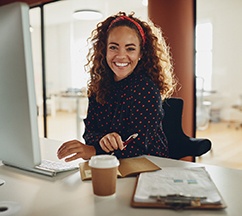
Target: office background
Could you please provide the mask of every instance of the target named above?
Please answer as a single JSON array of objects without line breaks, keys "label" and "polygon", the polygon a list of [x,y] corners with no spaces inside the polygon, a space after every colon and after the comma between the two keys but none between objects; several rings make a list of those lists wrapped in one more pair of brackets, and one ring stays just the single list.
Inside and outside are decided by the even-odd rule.
[{"label": "office background", "polygon": [[[240,53],[242,46],[240,40],[242,32],[237,24],[241,18],[240,9],[242,5],[242,1],[234,0],[229,2],[225,0],[197,0],[197,7],[196,24],[210,24],[211,28],[211,34],[208,43],[212,43],[209,48],[211,52],[211,56],[205,58],[205,63],[210,62],[206,68],[203,61],[197,69],[197,76],[204,78],[204,90],[203,99],[210,102],[210,108],[214,111],[214,115],[219,115],[220,119],[225,121],[241,118],[240,112],[232,108],[233,105],[242,103],[242,93],[240,89],[240,70],[241,66]],[[56,110],[75,110],[75,100],[63,98],[52,98],[56,95],[64,91],[77,88],[85,88],[88,75],[84,70],[85,58],[87,51],[86,40],[92,30],[95,26],[97,22],[103,19],[95,20],[75,20],[71,15],[74,10],[83,7],[81,1],[76,1],[61,1],[45,5],[46,69],[47,78],[46,81],[48,101],[48,110],[52,106]],[[39,8],[33,8],[30,13],[31,20],[34,56],[36,79],[37,96],[41,114],[42,93],[41,76],[40,35],[40,29]],[[85,2],[85,7],[103,11],[103,17],[114,14],[119,10],[123,10],[128,12],[135,11],[136,15],[145,20],[147,19],[147,7],[144,2],[136,0],[126,4],[124,2],[119,6],[111,0],[101,4],[94,4],[90,2],[90,8]],[[203,45],[205,39],[199,44]],[[201,52],[205,52],[209,50],[201,50]],[[207,36],[203,34],[202,39]]]},{"label": "office background", "polygon": [[[75,125],[76,99],[72,98],[60,97],[60,93],[69,90],[81,89],[85,91],[85,86],[88,76],[85,72],[83,66],[87,49],[85,45],[86,39],[98,21],[102,20],[106,16],[113,14],[120,10],[128,12],[135,11],[136,15],[144,19],[148,18],[148,8],[142,0],[126,1],[122,1],[122,5],[118,5],[116,1],[99,1],[95,3],[94,0],[88,2],[81,0],[69,0],[67,1],[57,1],[44,5],[45,43],[47,113],[48,137],[55,139],[59,137],[50,131],[57,131],[56,126],[53,126],[52,121],[55,114],[65,113],[69,115],[68,120],[71,124]],[[242,2],[238,0],[226,1],[228,0],[213,0],[179,1],[180,5],[177,6],[176,1],[169,1],[171,5],[166,5],[161,1],[151,0],[148,2],[154,6],[157,2],[170,7],[176,6],[182,8],[183,4],[190,4],[190,7],[194,6],[192,2],[196,3],[196,24],[205,24],[210,23],[212,30],[210,50],[212,54],[210,59],[211,63],[207,68],[202,68],[202,72],[207,78],[211,70],[211,76],[208,82],[205,78],[205,91],[201,100],[211,102],[204,105],[208,107],[209,111],[214,111],[212,116],[214,121],[229,121],[231,120],[242,121],[241,112],[231,106],[241,103],[240,80],[240,71],[241,65],[240,56],[241,44],[240,40],[242,32],[239,27],[239,23],[241,19],[240,10]],[[40,7],[30,9],[30,13],[34,59],[37,99],[39,110],[39,116],[43,116],[42,81],[41,37],[40,28]],[[88,21],[81,21],[75,20],[72,16],[73,11],[84,8],[88,8],[97,9],[103,11],[103,16],[100,20]],[[58,128],[63,126],[62,133],[67,133],[66,138],[71,138],[76,136],[75,126],[71,132],[65,127],[67,120],[62,118],[55,118]],[[190,120],[193,107],[189,107],[188,113],[185,109],[185,114]],[[43,135],[43,125],[40,117],[40,131],[42,137]],[[195,126],[189,121],[188,133],[192,133],[190,129]],[[29,0],[30,5],[34,7],[35,1]],[[181,16],[186,16],[185,10],[181,10]],[[188,69],[193,73],[194,69],[191,64]],[[185,103],[191,103],[190,99],[186,99]],[[185,80],[183,85],[183,90],[187,84]],[[175,29],[179,30],[179,25],[175,25]],[[168,19],[167,24],[174,22]],[[191,40],[189,42],[194,43],[190,33]],[[200,101],[200,94],[197,100]],[[5,4],[3,0],[0,4]],[[182,79],[186,79],[185,74]],[[179,73],[187,72],[184,70]]]}]

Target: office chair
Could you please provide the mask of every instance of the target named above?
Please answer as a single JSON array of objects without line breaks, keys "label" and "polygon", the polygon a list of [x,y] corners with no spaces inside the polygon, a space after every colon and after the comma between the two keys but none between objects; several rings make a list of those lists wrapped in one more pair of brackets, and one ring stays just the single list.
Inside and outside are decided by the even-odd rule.
[{"label": "office chair", "polygon": [[170,158],[175,159],[180,159],[188,156],[192,156],[193,160],[191,161],[195,162],[195,157],[203,155],[211,149],[211,142],[209,139],[201,138],[194,138],[187,136],[184,132],[182,128],[182,119],[183,103],[183,99],[179,98],[166,98],[163,103],[163,107],[165,114],[163,121],[163,129],[166,135],[168,141],[168,145],[170,154]]}]

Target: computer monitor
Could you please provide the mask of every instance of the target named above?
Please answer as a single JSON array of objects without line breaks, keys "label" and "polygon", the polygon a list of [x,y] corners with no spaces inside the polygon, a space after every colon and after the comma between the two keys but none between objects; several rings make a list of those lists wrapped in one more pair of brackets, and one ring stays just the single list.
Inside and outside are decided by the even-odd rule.
[{"label": "computer monitor", "polygon": [[17,2],[0,7],[0,159],[4,164],[26,169],[31,169],[41,163],[41,156],[39,140],[37,116],[36,93],[35,95],[34,76],[32,58],[31,40],[29,18],[29,6],[24,3]]}]

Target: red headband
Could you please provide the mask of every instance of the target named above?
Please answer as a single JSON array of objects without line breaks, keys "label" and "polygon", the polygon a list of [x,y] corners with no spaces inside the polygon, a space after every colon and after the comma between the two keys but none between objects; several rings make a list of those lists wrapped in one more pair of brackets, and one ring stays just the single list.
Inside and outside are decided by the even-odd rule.
[{"label": "red headband", "polygon": [[137,28],[141,36],[142,40],[142,45],[144,46],[146,40],[145,39],[145,34],[143,30],[143,29],[140,24],[131,18],[127,16],[123,16],[125,15],[121,16],[120,16],[113,20],[112,21],[109,26],[108,28],[109,30],[111,26],[115,23],[121,20],[128,20],[134,24]]}]

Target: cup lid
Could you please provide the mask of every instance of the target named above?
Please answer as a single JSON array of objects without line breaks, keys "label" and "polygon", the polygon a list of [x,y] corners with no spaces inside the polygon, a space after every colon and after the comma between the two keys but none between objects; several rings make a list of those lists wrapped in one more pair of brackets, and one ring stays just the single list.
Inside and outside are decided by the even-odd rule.
[{"label": "cup lid", "polygon": [[97,156],[92,156],[90,160],[89,161],[89,166],[95,168],[110,168],[119,166],[119,160],[115,157],[117,156],[111,155],[95,155]]}]

